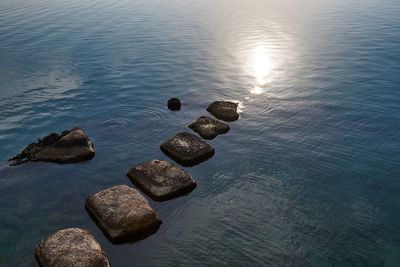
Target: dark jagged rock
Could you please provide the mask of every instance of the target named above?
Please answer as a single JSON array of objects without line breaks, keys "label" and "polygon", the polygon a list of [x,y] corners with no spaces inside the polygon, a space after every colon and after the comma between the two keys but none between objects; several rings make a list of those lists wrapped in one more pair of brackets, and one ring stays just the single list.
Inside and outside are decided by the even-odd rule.
[{"label": "dark jagged rock", "polygon": [[237,110],[238,106],[238,104],[233,102],[225,101],[214,101],[207,109],[207,111],[211,113],[212,115],[221,120],[228,121],[234,121],[238,119],[239,118],[239,114]]},{"label": "dark jagged rock", "polygon": [[217,135],[226,133],[230,130],[230,126],[227,124],[223,122],[204,116],[203,116],[199,118],[195,121],[196,122],[191,123],[188,127],[199,134],[202,138],[207,139],[212,139],[216,137]]},{"label": "dark jagged rock", "polygon": [[169,99],[167,104],[169,109],[175,111],[179,111],[181,107],[181,103],[180,99],[176,98],[173,98]]},{"label": "dark jagged rock", "polygon": [[196,186],[196,183],[189,174],[175,165],[163,160],[153,160],[148,162],[137,165],[130,170],[127,174],[131,181],[153,199],[158,201],[162,201],[186,194],[193,190]]},{"label": "dark jagged rock", "polygon": [[119,185],[101,191],[88,198],[86,202],[86,209],[111,242],[116,243],[128,242],[141,239],[156,232],[161,224],[159,217],[151,207],[145,198],[136,190],[126,185]]},{"label": "dark jagged rock", "polygon": [[79,128],[74,128],[74,129],[65,131],[60,134],[52,133],[42,139],[39,139],[37,143],[33,143],[26,147],[20,154],[9,160],[10,165],[17,165],[29,161],[43,161],[61,163],[70,163],[88,160],[94,157],[95,151],[92,143],[85,132]]},{"label": "dark jagged rock", "polygon": [[160,147],[163,152],[180,164],[184,166],[193,166],[199,163],[208,159],[213,156],[215,152],[214,148],[195,135],[186,132],[182,132],[177,134],[171,138],[163,142]]},{"label": "dark jagged rock", "polygon": [[72,266],[91,267],[109,267],[110,265],[103,250],[89,231],[78,228],[70,228],[58,231],[43,241],[41,241],[36,249],[35,254],[40,266],[45,267],[68,267]]}]

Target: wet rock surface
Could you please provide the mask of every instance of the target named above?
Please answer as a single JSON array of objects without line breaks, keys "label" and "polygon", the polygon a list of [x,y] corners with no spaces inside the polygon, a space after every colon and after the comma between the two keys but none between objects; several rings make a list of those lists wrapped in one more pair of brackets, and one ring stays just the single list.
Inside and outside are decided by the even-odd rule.
[{"label": "wet rock surface", "polygon": [[208,159],[213,156],[215,152],[214,148],[204,141],[198,137],[192,134],[186,132],[182,132],[177,134],[171,138],[163,142],[160,146],[161,150],[167,155],[183,166],[192,166],[200,163]]},{"label": "wet rock surface", "polygon": [[101,191],[88,198],[86,202],[86,208],[99,227],[100,227],[111,242],[116,243],[128,242],[144,238],[151,234],[155,233],[161,224],[160,218],[150,206],[146,199],[136,190],[126,185],[119,185]]},{"label": "wet rock surface", "polygon": [[214,101],[207,109],[207,111],[211,113],[212,115],[221,120],[228,121],[234,121],[238,119],[239,118],[239,114],[237,110],[238,106],[238,104],[233,102],[225,101]]},{"label": "wet rock surface", "polygon": [[196,122],[191,123],[188,127],[199,134],[202,138],[207,139],[212,139],[216,137],[217,135],[226,133],[230,130],[230,126],[227,124],[223,122],[204,116],[203,116],[199,118],[195,121]]},{"label": "wet rock surface", "polygon": [[181,102],[179,98],[172,98],[168,100],[167,105],[169,109],[175,111],[179,111],[181,108]]},{"label": "wet rock surface", "polygon": [[189,193],[191,191],[196,187],[196,183],[188,173],[175,165],[163,160],[154,160],[134,166],[127,174],[131,181],[153,199],[159,201],[165,200]]},{"label": "wet rock surface", "polygon": [[42,139],[39,139],[37,143],[33,143],[26,147],[20,154],[9,160],[9,165],[16,165],[30,161],[41,161],[61,163],[70,163],[89,160],[94,157],[95,151],[92,143],[85,132],[79,128],[74,128],[74,129],[65,131],[60,134],[52,133]]},{"label": "wet rock surface", "polygon": [[45,267],[68,267],[72,266],[87,267],[109,267],[110,265],[101,247],[90,232],[86,230],[78,228],[70,228],[58,231],[40,243],[36,249],[35,254],[40,266]]}]

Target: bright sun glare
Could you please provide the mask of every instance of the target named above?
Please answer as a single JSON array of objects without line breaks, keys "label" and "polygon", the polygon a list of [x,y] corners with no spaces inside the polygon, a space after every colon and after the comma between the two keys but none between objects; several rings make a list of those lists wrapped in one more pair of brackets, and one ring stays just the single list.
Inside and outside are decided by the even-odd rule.
[{"label": "bright sun glare", "polygon": [[267,50],[262,46],[258,46],[253,50],[251,60],[252,75],[256,78],[256,83],[255,87],[251,90],[251,93],[256,94],[260,94],[264,91],[262,87],[268,82],[268,77],[273,67],[273,63],[268,55]]}]

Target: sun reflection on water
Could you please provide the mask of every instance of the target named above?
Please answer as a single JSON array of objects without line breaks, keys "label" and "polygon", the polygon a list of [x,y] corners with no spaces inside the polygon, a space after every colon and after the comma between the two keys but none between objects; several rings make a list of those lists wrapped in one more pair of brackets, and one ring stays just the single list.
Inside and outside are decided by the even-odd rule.
[{"label": "sun reflection on water", "polygon": [[261,94],[265,91],[264,90],[262,87],[258,86],[254,86],[254,88],[249,91],[253,94]]},{"label": "sun reflection on water", "polygon": [[272,67],[272,62],[268,55],[268,54],[265,48],[261,46],[258,47],[253,50],[253,58],[252,62],[253,72],[258,84],[260,85],[264,85],[267,81],[268,75],[270,72],[273,66]]},{"label": "sun reflection on water", "polygon": [[255,79],[255,86],[249,91],[253,94],[261,94],[264,92],[264,88],[267,83],[270,82],[270,76],[271,72],[274,67],[274,63],[271,58],[266,47],[264,46],[258,46],[252,50],[249,62],[249,70],[251,74]]}]

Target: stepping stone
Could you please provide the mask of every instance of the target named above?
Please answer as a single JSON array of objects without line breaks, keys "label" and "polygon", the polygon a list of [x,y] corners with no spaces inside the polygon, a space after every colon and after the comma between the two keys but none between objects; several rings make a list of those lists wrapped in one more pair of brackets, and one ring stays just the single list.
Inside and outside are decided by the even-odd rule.
[{"label": "stepping stone", "polygon": [[186,132],[182,132],[177,134],[171,138],[163,142],[160,146],[161,150],[167,155],[183,166],[193,166],[199,163],[208,159],[213,156],[215,152],[214,148],[195,135]]},{"label": "stepping stone", "polygon": [[196,122],[191,123],[188,127],[199,134],[202,138],[207,139],[213,139],[218,135],[227,133],[230,129],[229,125],[223,122],[204,116],[203,116],[199,118],[195,121]]},{"label": "stepping stone", "polygon": [[150,206],[146,199],[136,190],[126,185],[119,185],[101,191],[88,198],[86,202],[86,209],[111,242],[116,243],[128,242],[136,240],[142,239],[156,232],[161,224],[160,218]]},{"label": "stepping stone", "polygon": [[180,99],[176,98],[171,98],[170,100],[169,98],[167,105],[170,110],[175,111],[179,111],[181,107],[181,103]]},{"label": "stepping stone", "polygon": [[60,230],[55,233],[43,241],[41,241],[36,249],[35,254],[40,266],[45,267],[61,267],[78,266],[83,267],[87,266],[100,267],[109,267],[110,264],[104,252],[101,247],[90,232],[84,229],[76,228],[70,228],[68,229]]},{"label": "stepping stone", "polygon": [[225,101],[214,101],[207,109],[207,111],[217,118],[228,122],[237,120],[239,117],[239,113],[237,112],[238,104],[233,102]]},{"label": "stepping stone", "polygon": [[85,132],[79,128],[74,128],[74,129],[65,131],[60,134],[52,133],[42,139],[39,139],[37,143],[33,143],[26,147],[20,154],[9,160],[10,165],[16,165],[30,161],[43,161],[61,163],[70,163],[89,160],[94,157],[95,151],[92,143]]},{"label": "stepping stone", "polygon": [[175,165],[163,160],[153,160],[146,163],[139,164],[131,169],[127,174],[131,181],[153,199],[159,201],[167,200],[179,196],[189,193],[191,191],[196,187],[196,183],[189,174]]}]

